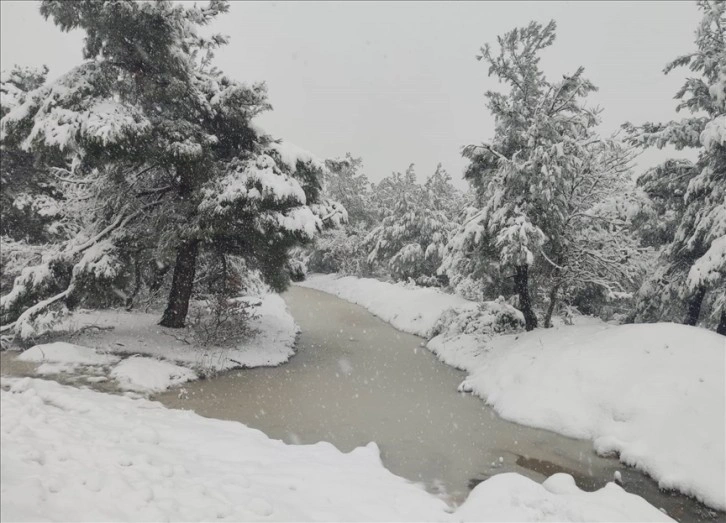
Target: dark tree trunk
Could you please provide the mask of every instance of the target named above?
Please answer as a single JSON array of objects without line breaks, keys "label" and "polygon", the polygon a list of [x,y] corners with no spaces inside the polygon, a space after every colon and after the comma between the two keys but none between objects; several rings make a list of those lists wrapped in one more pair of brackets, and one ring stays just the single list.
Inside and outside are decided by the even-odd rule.
[{"label": "dark tree trunk", "polygon": [[719,324],[718,324],[716,332],[719,334],[726,336],[726,306],[723,307],[721,312]]},{"label": "dark tree trunk", "polygon": [[198,240],[184,241],[180,246],[177,254],[172,283],[167,306],[159,325],[166,327],[177,328],[184,327],[193,286],[196,267],[196,260],[198,252]]},{"label": "dark tree trunk", "polygon": [[519,307],[524,316],[526,330],[530,331],[538,327],[537,318],[532,309],[528,286],[528,265],[522,265],[515,267],[514,279],[516,290],[519,296]]},{"label": "dark tree trunk", "polygon": [[134,288],[132,292],[126,299],[125,305],[127,310],[132,310],[134,304],[134,300],[141,288],[142,282],[142,276],[141,265],[140,261],[141,251],[137,251],[135,255],[134,262],[134,275],[135,283]]},{"label": "dark tree trunk", "polygon": [[558,280],[553,286],[550,291],[549,296],[549,301],[548,308],[544,320],[544,328],[551,328],[552,326],[551,320],[555,307],[557,299],[557,295],[560,287],[560,283]]},{"label": "dark tree trunk", "polygon": [[697,324],[700,314],[702,303],[706,293],[706,287],[701,286],[697,289],[688,301],[688,306],[687,315],[684,321],[684,324],[694,326]]}]

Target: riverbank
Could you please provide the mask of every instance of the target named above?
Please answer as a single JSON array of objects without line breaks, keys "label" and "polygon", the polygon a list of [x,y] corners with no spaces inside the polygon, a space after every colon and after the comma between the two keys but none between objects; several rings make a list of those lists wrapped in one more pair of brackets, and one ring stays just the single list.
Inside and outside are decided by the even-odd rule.
[{"label": "riverbank", "polygon": [[54,519],[58,520],[137,521],[160,520],[191,521],[466,521],[502,520],[635,521],[669,521],[666,516],[639,497],[627,493],[613,483],[593,494],[580,491],[568,475],[556,474],[541,485],[516,474],[501,474],[476,486],[466,502],[453,513],[444,502],[418,486],[390,473],[382,465],[375,443],[344,454],[325,442],[314,445],[285,445],[239,423],[203,418],[191,412],[166,409],[158,403],[79,389],[44,380],[3,378],[0,395],[2,420],[2,464],[0,518],[5,521]]},{"label": "riverbank", "polygon": [[613,326],[596,320],[585,320],[582,324],[499,336],[495,329],[471,329],[468,325],[493,325],[490,312],[504,307],[496,303],[477,316],[477,304],[431,289],[385,283],[376,280],[330,275],[313,275],[300,285],[328,292],[362,306],[402,330],[428,336],[436,334],[426,345],[444,362],[469,372],[460,389],[480,396],[504,418],[570,436],[592,440],[598,453],[618,455],[622,461],[651,475],[662,488],[679,490],[719,510],[726,509],[726,468],[724,454],[726,404],[725,381],[726,340],[707,330],[671,324]]},{"label": "riverbank", "polygon": [[19,361],[36,365],[34,374],[62,379],[64,375],[71,376],[81,384],[105,382],[119,389],[146,395],[163,391],[173,386],[231,369],[281,365],[292,357],[299,329],[281,297],[272,293],[257,297],[246,298],[253,304],[254,315],[250,322],[251,335],[234,346],[220,347],[201,347],[184,330],[163,328],[158,325],[159,314],[136,311],[132,312],[117,310],[78,311],[56,327],[52,342],[34,346],[17,357]]}]

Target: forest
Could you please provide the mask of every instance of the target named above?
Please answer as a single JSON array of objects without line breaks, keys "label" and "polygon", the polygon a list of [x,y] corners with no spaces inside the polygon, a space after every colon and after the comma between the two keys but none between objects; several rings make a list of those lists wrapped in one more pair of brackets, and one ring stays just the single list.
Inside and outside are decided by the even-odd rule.
[{"label": "forest", "polygon": [[[2,521],[726,521],[726,0],[701,0],[687,5],[698,18],[691,45],[657,68],[684,79],[658,121],[629,114],[608,131],[590,72],[609,55],[611,42],[577,41],[591,61],[555,75],[547,64],[573,44],[572,28],[588,27],[597,13],[609,12],[598,29],[642,42],[684,22],[665,16],[621,23],[619,10],[642,4],[506,3],[329,3],[138,0],[40,0],[32,13],[48,31],[79,36],[81,60],[69,68],[4,63],[0,81],[0,391],[2,401],[0,515]],[[451,148],[462,169],[451,169],[443,145],[452,129],[414,103],[421,78],[445,87],[444,107],[459,95],[452,78],[428,65],[429,53],[415,42],[417,25],[442,28],[429,35],[448,64],[459,27],[445,24],[468,8],[487,12],[499,31],[480,31],[468,65],[484,81],[479,102],[489,117],[480,137]],[[397,122],[392,110],[373,129],[355,125],[372,104],[404,105],[435,128],[436,149],[424,131],[405,138],[421,150],[435,149],[437,167],[424,169],[406,150],[405,169],[370,167],[376,148],[400,155],[403,141],[392,143],[381,131]],[[276,94],[293,92],[297,103],[322,97],[347,128],[326,127],[330,114],[303,120],[282,103],[281,120],[300,120],[311,141],[324,139],[328,152],[310,151],[267,126]],[[426,75],[406,77],[383,58],[348,78],[340,60],[366,64],[382,28],[395,27],[403,62],[426,67]],[[259,55],[270,74],[285,73],[282,90],[239,74],[242,52]],[[294,72],[290,62],[312,68],[316,60],[353,87],[348,100],[328,82]],[[629,78],[618,87],[623,108],[657,93],[641,78]],[[32,23],[24,2],[3,2],[3,32]],[[41,40],[3,37],[3,47],[22,57],[23,46],[51,56]],[[618,55],[616,67],[652,65],[646,47]],[[555,19],[530,16],[536,4],[551,13],[581,13]],[[378,74],[388,88],[375,91],[366,76]],[[214,32],[225,19],[235,31],[230,37]],[[640,159],[655,151],[660,161],[647,167]],[[670,4],[654,2],[649,17]],[[305,37],[290,36],[289,20]]]},{"label": "forest", "polygon": [[[441,288],[479,302],[502,297],[522,312],[526,329],[551,326],[553,316],[592,315],[624,322],[672,321],[726,332],[726,187],[723,5],[705,3],[693,53],[674,58],[663,71],[687,67],[692,75],[674,96],[683,119],[664,122],[625,122],[613,137],[598,134],[600,108],[588,104],[588,95],[596,90],[582,66],[560,79],[549,80],[539,65],[541,53],[555,44],[556,23],[535,23],[503,33],[476,57],[503,88],[484,95],[496,123],[491,142],[461,145],[469,190],[459,192],[441,164],[433,173],[416,173],[414,165],[371,184],[364,171],[364,160],[354,154],[324,160],[265,133],[253,119],[270,108],[264,85],[247,85],[227,77],[212,64],[213,50],[226,42],[224,36],[200,37],[197,31],[229,8],[223,1],[192,10],[164,3],[135,6],[124,2],[98,10],[92,3],[74,4],[44,1],[40,12],[63,30],[84,29],[86,62],[47,84],[46,71],[17,66],[2,74],[2,333],[23,338],[38,336],[65,311],[77,307],[131,307],[165,302],[160,326],[184,327],[192,296],[216,314],[244,315],[244,311],[221,311],[254,274],[279,291],[308,271],[373,277]],[[696,162],[676,157],[644,172],[635,172],[632,159],[645,147],[696,148]]]}]

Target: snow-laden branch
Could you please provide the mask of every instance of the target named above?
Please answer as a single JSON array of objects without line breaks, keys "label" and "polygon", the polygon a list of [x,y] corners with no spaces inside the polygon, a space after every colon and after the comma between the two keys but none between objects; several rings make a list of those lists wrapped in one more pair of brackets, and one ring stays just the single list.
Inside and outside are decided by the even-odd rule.
[{"label": "snow-laden branch", "polygon": [[[77,274],[75,266],[70,281],[66,289],[59,293],[53,296],[42,300],[34,304],[24,311],[20,315],[14,322],[0,326],[0,334],[10,331],[14,331],[22,336],[23,329],[31,323],[36,317],[53,304],[65,299],[72,294],[75,289]],[[80,245],[60,254],[69,259],[74,257],[86,251],[98,243],[107,236],[113,232],[124,227],[130,222],[142,214],[148,209],[160,204],[160,201],[148,204],[134,212],[129,214],[122,212],[116,216],[110,224],[92,238]],[[11,298],[11,300],[17,303],[18,299],[16,294],[15,299]],[[9,307],[4,302],[4,307]]]}]

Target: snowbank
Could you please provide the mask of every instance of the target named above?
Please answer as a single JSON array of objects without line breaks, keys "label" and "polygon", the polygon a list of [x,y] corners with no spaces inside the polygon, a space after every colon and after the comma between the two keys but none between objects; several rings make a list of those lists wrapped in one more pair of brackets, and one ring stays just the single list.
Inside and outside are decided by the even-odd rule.
[{"label": "snowbank", "polygon": [[613,326],[598,324],[556,328],[494,338],[480,350],[478,359],[471,359],[467,369],[471,374],[461,387],[482,397],[504,418],[524,424],[551,430],[573,437],[592,439],[596,450],[601,454],[618,453],[622,462],[644,471],[657,480],[661,488],[676,489],[720,510],[726,509],[726,465],[724,446],[726,439],[726,401],[725,384],[726,338],[704,329],[668,323]]},{"label": "snowbank", "polygon": [[598,491],[587,493],[579,489],[571,475],[561,473],[555,474],[540,484],[516,473],[502,473],[494,476],[476,487],[455,514],[458,521],[585,521],[593,522],[628,521],[656,521],[671,520],[665,514],[658,512],[642,498],[624,492],[622,488],[611,482]]},{"label": "snowbank", "polygon": [[415,289],[368,279],[314,275],[302,285],[328,292],[364,307],[401,330],[420,335],[438,334],[427,345],[443,362],[471,373],[460,389],[479,395],[505,419],[592,441],[598,453],[618,453],[622,462],[640,469],[654,477],[662,488],[676,489],[720,510],[726,509],[726,467],[724,443],[726,439],[726,338],[707,330],[675,324],[646,324],[614,326],[593,319],[581,321],[579,325],[536,330],[528,333],[497,335],[484,316],[472,314],[476,322],[468,322],[469,309],[449,310],[467,300],[428,289]]},{"label": "snowbank", "polygon": [[32,347],[18,356],[19,361],[33,362],[40,363],[44,362],[57,363],[65,363],[75,365],[103,365],[115,363],[119,360],[119,357],[108,354],[103,354],[91,348],[64,342],[53,342]]},{"label": "snowbank", "polygon": [[130,357],[117,365],[112,369],[110,374],[119,384],[122,389],[140,392],[159,392],[179,384],[198,379],[197,373],[188,368],[179,366],[169,362],[145,357]]},{"label": "snowbank", "polygon": [[445,311],[456,307],[476,308],[477,304],[455,295],[443,293],[435,289],[387,283],[373,279],[317,274],[313,274],[298,285],[326,292],[362,306],[375,315],[402,331],[429,338],[436,323]]},{"label": "snowbank", "polygon": [[[158,314],[109,310],[99,311],[79,311],[58,328],[81,332],[73,337],[76,344],[60,342],[34,346],[17,357],[22,361],[43,363],[35,372],[43,375],[78,371],[80,366],[91,376],[81,375],[83,379],[94,381],[104,374],[114,379],[122,389],[144,393],[160,392],[172,386],[198,378],[198,373],[210,373],[242,367],[274,366],[286,362],[293,354],[298,328],[281,297],[275,294],[269,294],[259,299],[261,304],[255,309],[257,317],[249,323],[256,333],[240,344],[231,348],[195,347],[182,337],[184,332],[176,330],[158,326]],[[120,360],[120,356],[143,355],[149,357]]]},{"label": "snowbank", "polygon": [[102,329],[112,327],[112,329],[98,331],[90,330],[74,339],[80,344],[94,347],[100,350],[120,354],[126,353],[139,354],[173,361],[188,366],[210,371],[218,371],[241,367],[272,366],[286,362],[292,355],[298,328],[289,312],[283,299],[278,294],[268,294],[260,299],[260,305],[254,310],[258,316],[249,326],[258,332],[239,345],[231,348],[196,347],[180,337],[184,334],[177,329],[168,329],[158,325],[159,314],[121,311],[85,311],[76,313],[67,327],[79,329],[92,324]]},{"label": "snowbank", "polygon": [[0,395],[2,469],[0,479],[0,520],[123,521],[251,521],[396,521],[547,520],[668,521],[666,516],[643,500],[611,484],[596,493],[578,491],[569,475],[552,476],[543,486],[516,474],[499,475],[476,486],[468,501],[452,515],[443,501],[384,469],[375,443],[344,454],[327,443],[291,447],[238,423],[204,418],[190,412],[166,409],[158,403],[63,386],[53,382],[26,378],[3,380]]}]

